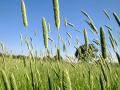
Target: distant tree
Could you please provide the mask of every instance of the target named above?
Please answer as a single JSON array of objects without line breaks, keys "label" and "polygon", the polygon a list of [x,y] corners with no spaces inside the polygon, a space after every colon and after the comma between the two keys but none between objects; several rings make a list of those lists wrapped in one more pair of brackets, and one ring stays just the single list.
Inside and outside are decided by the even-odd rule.
[{"label": "distant tree", "polygon": [[88,44],[88,46],[87,48],[85,44],[83,45],[78,48],[76,48],[75,57],[78,58],[79,61],[83,61],[87,62],[91,61],[96,57],[97,57],[98,48],[97,50],[96,47],[92,44]]}]

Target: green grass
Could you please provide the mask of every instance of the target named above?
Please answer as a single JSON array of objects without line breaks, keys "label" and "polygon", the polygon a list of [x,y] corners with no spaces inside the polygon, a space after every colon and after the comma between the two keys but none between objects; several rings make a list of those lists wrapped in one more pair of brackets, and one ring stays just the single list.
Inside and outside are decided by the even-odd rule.
[{"label": "green grass", "polygon": [[[10,84],[10,78],[11,74],[13,74],[15,78],[17,87],[18,90],[60,90],[64,90],[63,87],[65,85],[71,85],[72,90],[101,90],[102,86],[101,87],[100,77],[102,77],[103,87],[104,85],[105,90],[120,90],[120,78],[119,80],[120,74],[120,66],[116,64],[108,64],[106,65],[105,63],[99,64],[81,63],[79,64],[78,62],[77,64],[65,62],[54,61],[50,61],[36,60],[36,62],[32,62],[31,67],[30,69],[30,60],[28,59],[26,59],[26,67],[24,64],[23,60],[17,59],[11,59],[7,57],[6,59],[5,57],[5,61],[4,65],[2,62],[2,58],[0,58],[0,90],[5,90],[5,85],[4,87],[3,79],[1,74],[1,70],[4,70],[7,76],[9,82]],[[67,83],[63,85],[62,81],[63,79],[63,72],[65,71],[67,70],[70,80],[70,82],[72,84],[67,84],[69,81],[64,81],[67,82]],[[65,86],[68,87],[70,86]],[[105,69],[105,73],[104,71]],[[106,74],[106,78],[105,76]],[[49,76],[49,80],[48,78]],[[107,81],[106,79],[107,77]],[[66,78],[65,80],[67,80]],[[65,90],[67,90],[66,88]]]}]

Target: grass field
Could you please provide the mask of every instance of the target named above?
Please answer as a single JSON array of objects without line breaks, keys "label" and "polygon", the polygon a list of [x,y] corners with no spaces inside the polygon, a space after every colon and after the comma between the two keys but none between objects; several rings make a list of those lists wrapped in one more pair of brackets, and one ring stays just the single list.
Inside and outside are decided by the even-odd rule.
[{"label": "grass field", "polygon": [[[80,63],[75,64],[75,63],[62,62],[56,61],[52,61],[36,60],[36,62],[30,61],[30,59],[25,59],[25,61],[21,59],[22,60],[18,59],[6,58],[4,64],[2,58],[0,58],[0,90],[119,90],[120,88],[120,78],[119,80],[120,74],[120,66],[117,64],[108,64],[104,62],[100,62],[96,64]],[[15,76],[14,77],[14,79],[12,81],[11,75]]]}]

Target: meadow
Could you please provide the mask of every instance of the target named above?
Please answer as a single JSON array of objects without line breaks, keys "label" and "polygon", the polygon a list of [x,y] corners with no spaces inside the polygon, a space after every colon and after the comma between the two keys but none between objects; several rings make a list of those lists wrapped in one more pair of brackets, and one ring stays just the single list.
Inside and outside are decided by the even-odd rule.
[{"label": "meadow", "polygon": [[[0,54],[0,90],[120,90],[120,59],[119,50],[118,45],[119,47],[119,42],[116,38],[112,33],[113,31],[111,27],[106,25],[102,26],[101,26],[99,30],[95,25],[94,21],[92,19],[86,12],[81,10],[81,13],[85,16],[87,20],[85,21],[91,29],[92,34],[96,35],[98,37],[90,43],[89,40],[88,34],[86,29],[85,28],[82,32],[84,36],[84,45],[78,47],[74,47],[76,48],[75,57],[65,56],[68,58],[64,58],[61,56],[61,52],[65,52],[67,47],[66,45],[70,45],[71,43],[68,39],[68,42],[64,41],[60,34],[60,28],[61,22],[60,15],[59,0],[52,0],[53,2],[54,21],[55,23],[56,29],[58,32],[58,34],[56,38],[58,38],[58,42],[55,46],[56,52],[55,56],[50,52],[49,47],[49,41],[53,42],[54,43],[52,38],[49,37],[50,27],[50,23],[47,23],[46,18],[42,16],[42,21],[41,21],[43,33],[43,39],[45,50],[45,54],[41,57],[37,56],[37,53],[34,52],[34,49],[31,37],[27,36],[23,39],[21,32],[20,35],[20,40],[21,46],[24,41],[28,49],[29,54],[28,56],[16,55],[10,55],[10,54],[6,52],[4,45],[1,41],[0,46],[0,50],[2,51]],[[28,21],[26,8],[24,0],[21,0],[21,13],[22,15],[23,25],[25,29],[29,26]],[[81,33],[81,31],[73,24],[66,19],[65,19],[64,23],[66,28],[70,27],[71,28],[76,32]],[[107,44],[106,38],[106,33],[104,28],[107,28],[107,33],[109,37],[107,39],[110,43],[110,46],[113,51],[112,53],[114,53],[116,57],[117,62],[115,63],[113,62],[114,58],[112,57]],[[112,16],[118,25],[120,26],[120,19],[116,12],[112,12]],[[107,18],[110,22],[111,18],[110,16],[106,10],[102,10],[106,18]],[[69,37],[69,39],[73,38],[71,34],[68,32],[66,32],[66,37]],[[63,47],[63,49],[60,48],[60,43],[62,43]],[[36,32],[34,32],[35,34],[36,36]]]},{"label": "meadow", "polygon": [[82,63],[77,63],[79,64],[65,62],[55,61],[51,61],[37,60],[34,62],[27,58],[25,63],[23,60],[10,58],[6,58],[5,65],[3,63],[1,57],[0,62],[0,72],[1,70],[0,79],[0,90],[119,90],[120,88],[120,78],[119,80],[120,72],[120,68],[119,64],[109,64],[101,62],[96,64]]}]

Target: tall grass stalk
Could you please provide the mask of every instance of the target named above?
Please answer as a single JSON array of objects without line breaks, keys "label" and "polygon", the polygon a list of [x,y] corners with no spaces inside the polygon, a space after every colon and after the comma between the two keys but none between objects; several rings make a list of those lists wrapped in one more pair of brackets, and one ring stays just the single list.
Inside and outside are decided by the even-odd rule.
[{"label": "tall grass stalk", "polygon": [[7,90],[11,90],[9,81],[8,80],[7,76],[4,70],[1,70],[2,77],[5,89]]},{"label": "tall grass stalk", "polygon": [[60,17],[59,4],[59,0],[53,0],[53,4],[54,14],[55,24],[57,28],[58,31],[60,27]]},{"label": "tall grass stalk", "polygon": [[87,23],[93,31],[94,32],[97,34],[98,34],[98,31],[96,27],[93,22],[94,21],[89,20],[91,21],[86,21]]},{"label": "tall grass stalk", "polygon": [[12,73],[10,77],[10,81],[12,90],[18,90],[17,87],[16,81],[13,73]]},{"label": "tall grass stalk", "polygon": [[108,19],[108,20],[112,20],[111,19],[107,11],[105,10],[103,10],[103,11],[105,15]]},{"label": "tall grass stalk", "polygon": [[25,0],[21,0],[21,6],[22,16],[24,27],[27,27],[28,25],[28,23],[26,11],[26,7],[24,1]]},{"label": "tall grass stalk", "polygon": [[43,32],[44,44],[44,45],[47,50],[48,46],[48,31],[45,18],[43,16],[42,20],[42,24]]},{"label": "tall grass stalk", "polygon": [[87,51],[88,49],[88,43],[89,39],[88,41],[88,35],[86,29],[84,29],[84,38]]},{"label": "tall grass stalk", "polygon": [[4,49],[4,45],[1,41],[0,43],[0,47],[2,50],[2,56],[4,66],[5,64],[5,57],[4,52],[5,54]]},{"label": "tall grass stalk", "polygon": [[117,60],[118,58],[118,62],[120,65],[120,56],[118,52],[114,52],[116,53]]},{"label": "tall grass stalk", "polygon": [[63,72],[62,79],[62,85],[63,83],[62,87],[63,85],[63,90],[72,90],[70,76],[69,78],[69,74],[66,68]]},{"label": "tall grass stalk", "polygon": [[101,47],[102,56],[105,60],[107,57],[107,51],[106,44],[105,35],[103,27],[100,27],[100,35]]}]

